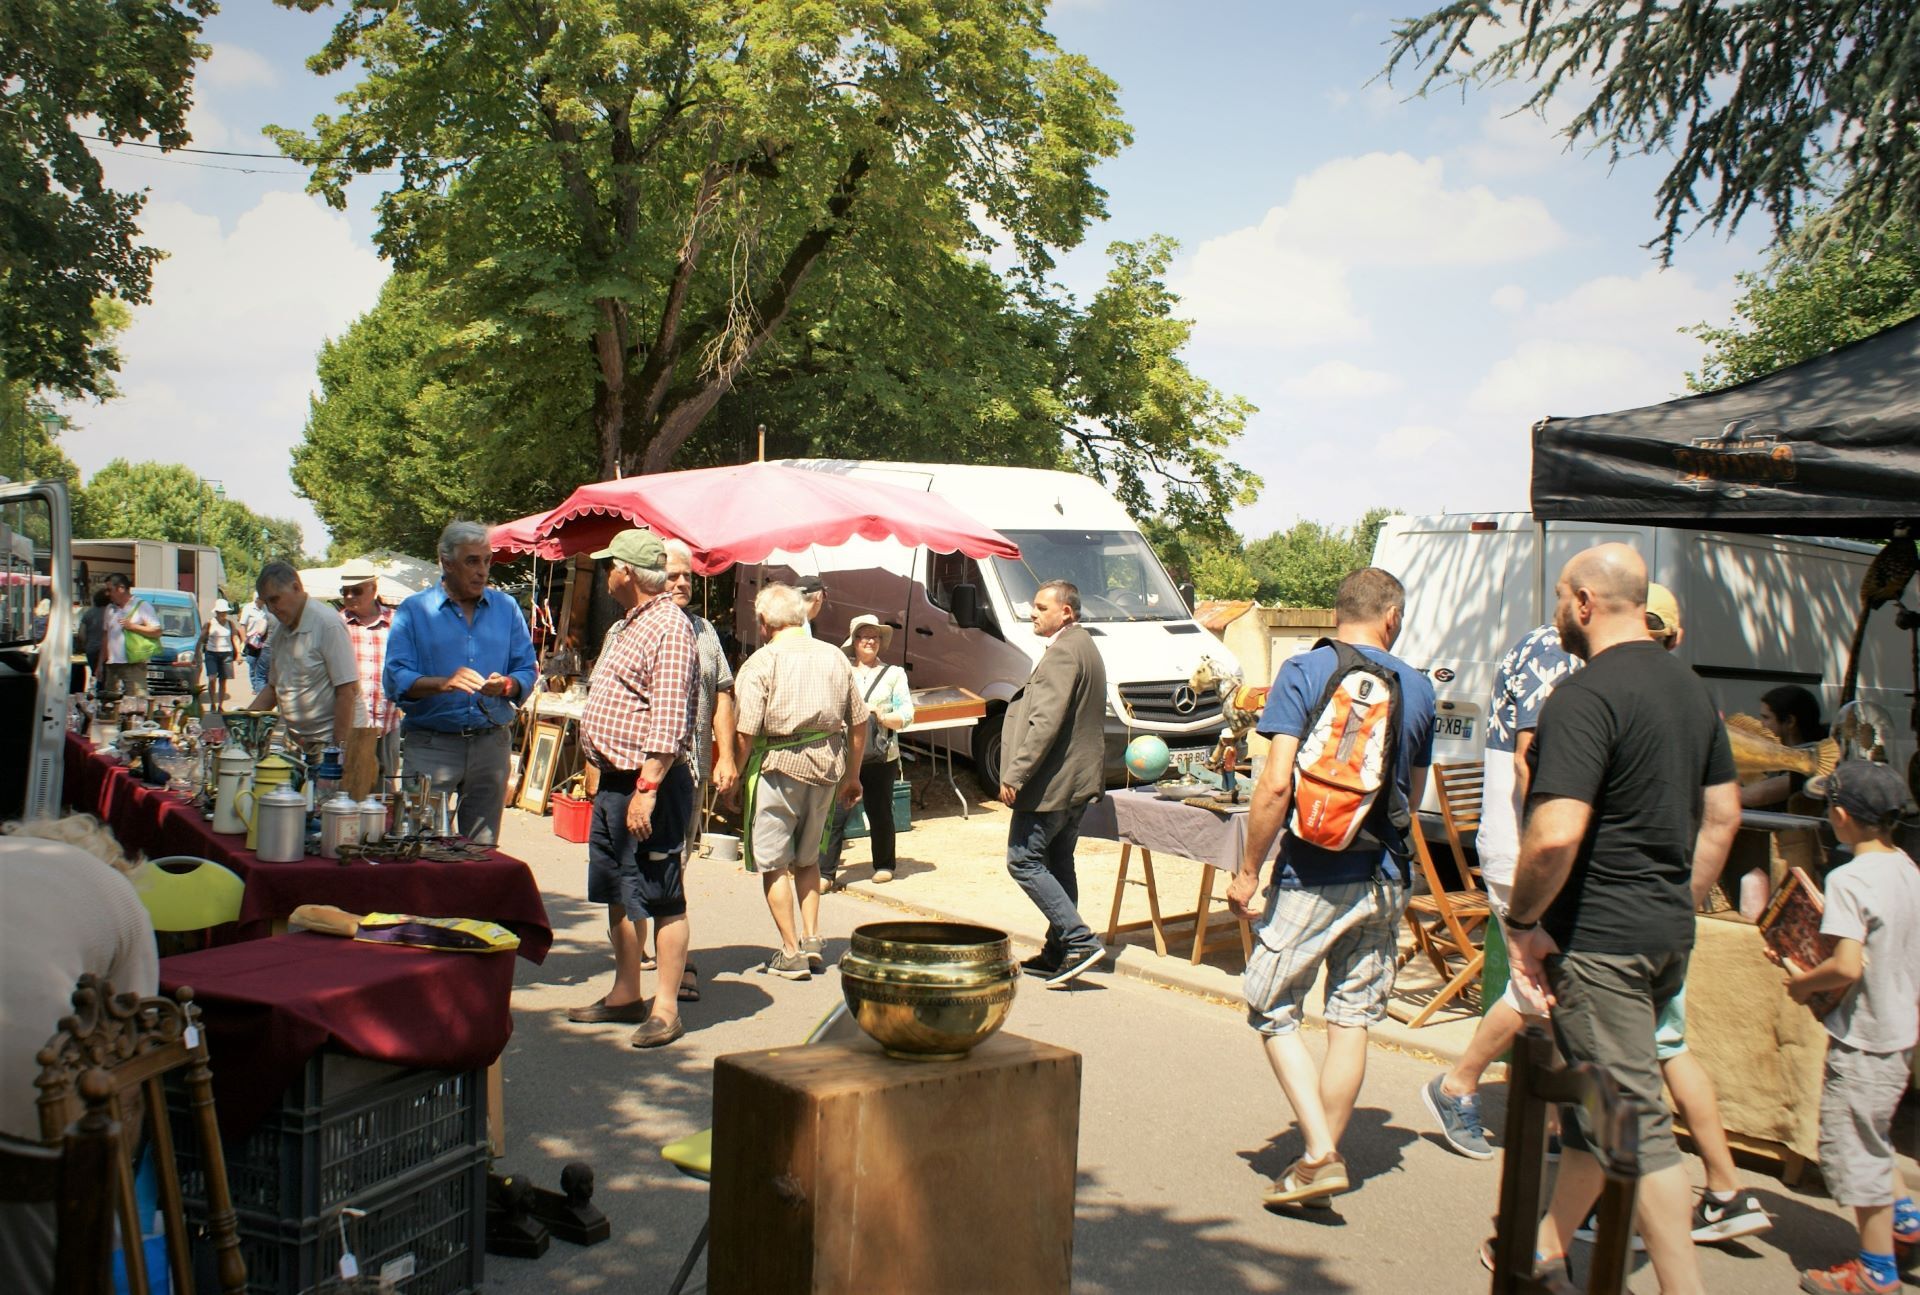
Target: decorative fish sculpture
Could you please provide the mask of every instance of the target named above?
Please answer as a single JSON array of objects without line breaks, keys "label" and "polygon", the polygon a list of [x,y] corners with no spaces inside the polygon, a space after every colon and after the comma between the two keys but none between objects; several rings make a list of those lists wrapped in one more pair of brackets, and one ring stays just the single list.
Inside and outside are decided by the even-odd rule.
[{"label": "decorative fish sculpture", "polygon": [[1840,760],[1840,745],[1831,737],[1798,748],[1779,743],[1759,719],[1748,715],[1736,714],[1726,717],[1725,723],[1737,772],[1743,776],[1773,773],[1797,773],[1812,777],[1831,772]]}]

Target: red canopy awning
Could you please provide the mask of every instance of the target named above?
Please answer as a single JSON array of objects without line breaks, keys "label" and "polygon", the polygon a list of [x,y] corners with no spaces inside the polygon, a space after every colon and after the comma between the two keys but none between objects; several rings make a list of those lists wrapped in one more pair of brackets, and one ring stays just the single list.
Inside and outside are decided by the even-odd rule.
[{"label": "red canopy awning", "polygon": [[549,512],[541,512],[492,527],[488,533],[494,561],[504,561],[520,555],[531,554],[546,560],[557,560],[564,556],[563,550],[552,540],[541,541],[536,536],[536,527],[549,516]]},{"label": "red canopy awning", "polygon": [[759,461],[743,465],[658,473],[582,486],[534,527],[535,541],[556,543],[563,554],[599,549],[617,531],[640,524],[688,544],[698,573],[712,575],[735,563],[760,561],[774,551],[843,544],[852,538],[883,539],[976,557],[1018,557],[1018,546],[938,496],[894,484]]}]

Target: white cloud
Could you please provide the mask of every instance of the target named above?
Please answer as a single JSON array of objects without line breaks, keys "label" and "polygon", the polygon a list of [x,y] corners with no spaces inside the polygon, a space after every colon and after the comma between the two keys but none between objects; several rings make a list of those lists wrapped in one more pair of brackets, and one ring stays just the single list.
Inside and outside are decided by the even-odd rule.
[{"label": "white cloud", "polygon": [[1532,420],[1548,414],[1578,415],[1662,402],[1682,393],[1685,370],[1697,366],[1702,346],[1679,329],[1724,313],[1735,286],[1704,287],[1684,271],[1649,269],[1636,276],[1608,275],[1587,280],[1556,301],[1540,304],[1525,314],[1526,340],[1494,364],[1468,397],[1474,411]]},{"label": "white cloud", "polygon": [[1556,247],[1565,237],[1542,201],[1530,196],[1501,197],[1484,186],[1449,188],[1445,182],[1445,163],[1438,157],[1419,160],[1406,153],[1374,153],[1329,161],[1296,182],[1287,205],[1270,212],[1262,227],[1271,227],[1276,237],[1304,250],[1335,256],[1348,265],[1404,266],[1481,265],[1523,260]]},{"label": "white cloud", "polygon": [[1459,439],[1452,431],[1438,426],[1422,424],[1404,424],[1394,428],[1378,439],[1374,447],[1374,454],[1396,459],[1416,459],[1450,449],[1459,444]]},{"label": "white cloud", "polygon": [[208,90],[229,91],[272,88],[279,83],[279,76],[267,58],[252,50],[229,43],[214,43],[208,58],[196,69],[195,80],[197,85]]},{"label": "white cloud", "polygon": [[1357,400],[1388,394],[1400,389],[1404,384],[1399,376],[1385,371],[1370,369],[1342,360],[1329,360],[1284,381],[1281,386],[1288,394],[1306,399],[1324,401]]},{"label": "white cloud", "polygon": [[225,484],[228,494],[262,513],[299,517],[314,548],[325,539],[309,504],[295,497],[288,473],[290,450],[302,437],[318,348],[373,304],[387,271],[372,250],[352,234],[346,217],[301,194],[279,191],[265,194],[227,230],[216,219],[176,202],[154,202],[143,215],[144,240],[170,254],[155,270],[152,303],[135,310],[133,324],[118,342],[125,362],[119,381],[123,396],[104,405],[71,408],[77,427],[62,444],[87,473],[115,457],[180,463]]},{"label": "white cloud", "polygon": [[1260,222],[1204,241],[1169,277],[1205,338],[1278,348],[1353,342],[1370,337],[1370,328],[1355,303],[1348,275],[1356,269],[1487,265],[1526,259],[1556,247],[1565,237],[1542,202],[1530,196],[1503,197],[1482,186],[1448,188],[1441,159],[1419,160],[1405,153],[1371,153],[1330,161],[1296,181],[1286,204],[1269,209]]},{"label": "white cloud", "polygon": [[1489,303],[1496,309],[1509,314],[1516,313],[1524,308],[1528,298],[1526,289],[1516,284],[1508,284],[1497,289],[1489,296]]},{"label": "white cloud", "polygon": [[1564,159],[1578,155],[1586,147],[1572,148],[1555,123],[1533,111],[1502,106],[1491,109],[1483,118],[1478,136],[1459,151],[1462,159],[1476,174],[1491,177],[1534,176],[1553,168]]}]

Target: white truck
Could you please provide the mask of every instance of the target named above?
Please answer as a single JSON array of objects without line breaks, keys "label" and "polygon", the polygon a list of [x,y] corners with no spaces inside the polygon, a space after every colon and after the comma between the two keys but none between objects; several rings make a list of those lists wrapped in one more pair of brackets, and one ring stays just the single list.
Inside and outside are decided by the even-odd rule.
[{"label": "white truck", "polygon": [[77,539],[72,542],[72,556],[83,593],[88,596],[112,573],[124,574],[133,586],[145,589],[170,590],[193,594],[203,622],[211,617],[214,601],[220,597],[225,575],[222,555],[216,546],[141,539]]},{"label": "white truck", "polygon": [[[1477,762],[1484,753],[1486,713],[1497,663],[1522,633],[1552,618],[1556,577],[1568,559],[1587,547],[1612,540],[1630,544],[1646,558],[1652,578],[1670,588],[1679,602],[1685,634],[1677,652],[1706,684],[1723,713],[1758,715],[1761,695],[1778,684],[1800,684],[1820,699],[1829,723],[1838,704],[1862,574],[1878,549],[1862,543],[1582,522],[1536,523],[1528,512],[1393,517],[1379,534],[1373,562],[1399,577],[1407,589],[1407,608],[1396,654],[1430,675],[1438,698],[1434,763]],[[1876,614],[1865,641],[1858,693],[1891,716],[1897,735],[1892,764],[1904,769],[1915,745],[1908,721],[1913,687],[1910,638],[1885,610]],[[1430,782],[1425,814],[1438,813]]]},{"label": "white truck", "polygon": [[988,715],[973,729],[967,750],[984,784],[998,783],[1001,714],[1036,662],[1043,645],[1031,629],[1031,599],[1042,583],[1063,578],[1079,587],[1082,623],[1094,637],[1106,667],[1108,687],[1107,766],[1117,778],[1126,741],[1142,733],[1160,736],[1183,765],[1202,759],[1219,737],[1223,717],[1217,696],[1192,689],[1188,679],[1205,656],[1224,661],[1231,655],[1193,620],[1189,595],[1176,588],[1132,518],[1105,488],[1085,476],[1041,469],[871,461],[791,460],[787,466],[878,480],[933,493],[1016,542],[1021,558],[975,560],[886,541],[853,540],[843,545],[770,555],[765,563],[738,568],[735,629],[742,643],[758,642],[752,599],[763,583],[818,574],[826,587],[825,605],[814,627],[817,636],[839,644],[852,617],[869,612],[897,630],[886,659],[905,665],[913,687],[962,686],[988,699]]},{"label": "white truck", "polygon": [[70,557],[69,505],[65,486],[56,480],[30,483],[0,483],[0,820],[57,816],[60,806],[69,685],[74,590]]}]

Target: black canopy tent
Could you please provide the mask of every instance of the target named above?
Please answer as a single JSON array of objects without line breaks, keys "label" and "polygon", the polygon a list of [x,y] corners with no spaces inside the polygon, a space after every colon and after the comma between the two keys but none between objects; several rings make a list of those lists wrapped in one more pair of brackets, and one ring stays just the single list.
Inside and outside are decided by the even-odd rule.
[{"label": "black canopy tent", "polygon": [[1735,387],[1657,405],[1586,417],[1544,419],[1533,428],[1532,509],[1536,521],[1585,520],[1752,532],[1885,539],[1899,522],[1920,521],[1920,316],[1860,341]]}]

